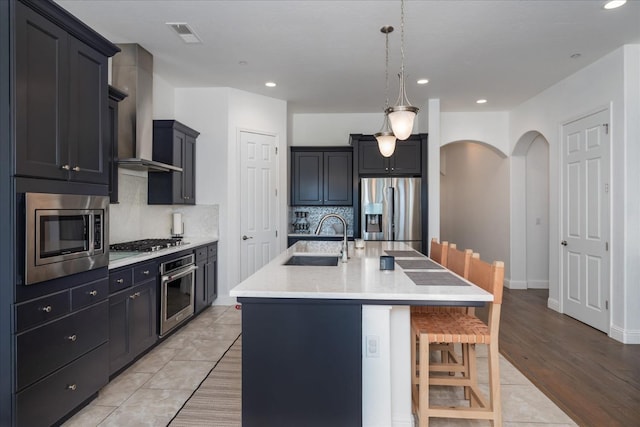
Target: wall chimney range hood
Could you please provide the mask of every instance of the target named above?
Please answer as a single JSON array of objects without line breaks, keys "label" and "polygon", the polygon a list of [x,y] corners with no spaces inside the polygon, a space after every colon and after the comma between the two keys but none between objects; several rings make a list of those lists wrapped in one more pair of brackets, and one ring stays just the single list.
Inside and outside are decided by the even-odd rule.
[{"label": "wall chimney range hood", "polygon": [[129,95],[118,104],[118,158],[117,163],[119,167],[137,170],[160,171],[182,171],[181,167],[163,163],[152,160],[153,146],[153,119],[152,115],[153,101],[153,58],[151,54],[138,44],[119,44],[120,52],[112,58],[112,85]]}]

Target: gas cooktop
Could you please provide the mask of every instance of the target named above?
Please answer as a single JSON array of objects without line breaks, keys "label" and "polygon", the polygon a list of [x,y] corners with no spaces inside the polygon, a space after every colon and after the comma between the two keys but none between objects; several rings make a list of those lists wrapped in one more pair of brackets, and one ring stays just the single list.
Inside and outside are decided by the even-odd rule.
[{"label": "gas cooktop", "polygon": [[180,238],[170,238],[168,239],[145,239],[127,242],[112,244],[109,247],[110,251],[119,252],[152,252],[167,248],[187,244]]}]

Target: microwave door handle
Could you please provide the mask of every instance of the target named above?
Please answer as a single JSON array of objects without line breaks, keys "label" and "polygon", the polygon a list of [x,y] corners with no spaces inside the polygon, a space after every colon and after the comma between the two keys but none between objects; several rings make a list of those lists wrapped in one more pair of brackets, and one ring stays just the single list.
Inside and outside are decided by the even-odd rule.
[{"label": "microwave door handle", "polygon": [[185,276],[192,273],[193,272],[198,269],[198,267],[194,265],[179,271],[175,274],[169,275],[163,275],[161,278],[162,282],[165,282],[174,280]]},{"label": "microwave door handle", "polygon": [[87,216],[88,222],[85,226],[86,234],[88,234],[88,244],[89,248],[88,249],[90,254],[93,255],[94,253],[94,235],[93,228],[92,226],[94,222],[93,213],[89,213]]}]

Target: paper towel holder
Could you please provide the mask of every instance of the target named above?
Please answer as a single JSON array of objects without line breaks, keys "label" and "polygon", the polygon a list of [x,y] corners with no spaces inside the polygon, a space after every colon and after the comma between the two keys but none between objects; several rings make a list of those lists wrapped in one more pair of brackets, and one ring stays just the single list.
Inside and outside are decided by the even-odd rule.
[{"label": "paper towel holder", "polygon": [[182,220],[182,214],[180,213],[173,213],[172,216],[172,229],[171,233],[173,238],[181,239],[184,235],[184,224]]}]

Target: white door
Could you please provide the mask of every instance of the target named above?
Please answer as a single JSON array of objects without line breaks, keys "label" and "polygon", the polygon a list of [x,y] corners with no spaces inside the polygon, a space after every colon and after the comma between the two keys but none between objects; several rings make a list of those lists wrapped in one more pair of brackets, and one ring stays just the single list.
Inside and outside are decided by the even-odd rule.
[{"label": "white door", "polygon": [[610,321],[608,306],[610,288],[609,279],[610,260],[609,255],[609,158],[609,110],[604,110],[569,123],[563,126],[563,240],[563,304],[565,313],[593,327],[608,333]]},{"label": "white door", "polygon": [[276,140],[274,136],[248,132],[240,132],[241,152],[241,183],[239,196],[241,205],[240,213],[241,227],[241,233],[239,237],[241,241],[241,280],[245,279],[272,259],[276,254],[276,223],[277,196],[276,187]]}]

